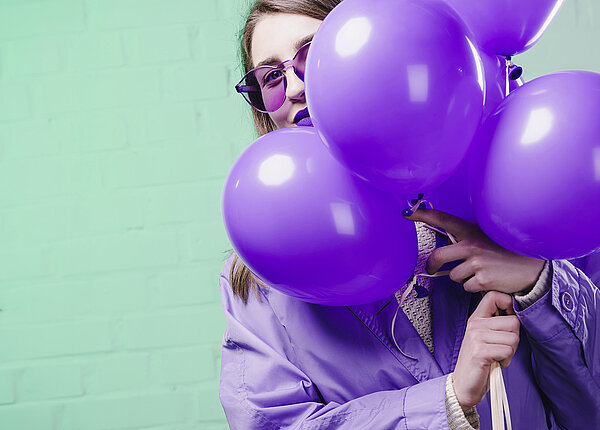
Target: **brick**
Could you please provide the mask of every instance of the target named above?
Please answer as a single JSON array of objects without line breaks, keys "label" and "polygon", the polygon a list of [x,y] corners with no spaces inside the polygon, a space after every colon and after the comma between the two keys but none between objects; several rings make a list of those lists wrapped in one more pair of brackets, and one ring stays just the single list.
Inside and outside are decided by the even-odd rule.
[{"label": "brick", "polygon": [[187,382],[208,380],[217,377],[214,366],[215,358],[212,348],[203,346],[201,347],[196,347],[162,351],[157,353],[153,359],[151,370],[152,379],[165,384],[188,383]]},{"label": "brick", "polygon": [[[147,196],[139,190],[126,190],[104,191],[90,194],[77,201],[73,211],[73,216],[76,222],[72,224],[75,233],[79,235],[83,234],[92,235],[102,233],[123,232],[142,228],[146,222]],[[68,232],[64,232],[63,239],[73,237]]]},{"label": "brick", "polygon": [[240,25],[244,22],[251,5],[254,2],[249,2],[246,0],[235,0],[231,1],[217,1],[217,15],[220,20],[224,20],[231,21]]},{"label": "brick", "polygon": [[138,269],[175,265],[178,260],[178,254],[176,240],[173,233],[168,231],[161,232],[139,231],[133,231],[126,234],[114,234],[102,236],[88,237],[59,243],[52,245],[52,265],[56,272],[63,275]]},{"label": "brick", "polygon": [[127,349],[139,349],[162,348],[174,346],[183,346],[187,345],[216,343],[221,341],[222,333],[214,330],[220,320],[224,320],[220,306],[202,306],[193,311],[184,311],[164,313],[157,313],[125,318],[123,326],[125,345]]},{"label": "brick", "polygon": [[47,201],[41,200],[18,206],[0,210],[0,236],[3,240],[4,245],[0,245],[0,249],[10,244],[11,248],[19,248],[35,246],[47,243],[72,239],[104,233],[125,232],[129,230],[142,228],[145,223],[147,200],[146,196],[138,191],[123,190],[118,192],[86,195],[77,198],[69,196],[57,197]]},{"label": "brick", "polygon": [[230,70],[228,66],[223,63],[205,63],[207,64],[178,66],[169,71],[167,78],[166,94],[175,100],[180,101],[191,101],[200,100],[204,101],[218,99],[226,97],[230,92]]},{"label": "brick", "polygon": [[0,237],[14,247],[25,247],[39,244],[49,241],[64,240],[76,233],[73,229],[77,229],[78,221],[73,215],[73,211],[76,207],[75,203],[68,198],[58,198],[53,202],[46,202],[24,205],[8,209],[2,211],[3,217],[0,227]]},{"label": "brick", "polygon": [[[0,195],[2,199],[0,207],[29,202],[33,200],[47,199],[51,197],[62,196],[90,192],[98,185],[99,166],[96,159],[69,155],[63,156],[19,159],[7,160],[0,163]],[[15,183],[18,185],[19,193],[14,192]]]},{"label": "brick", "polygon": [[124,65],[124,56],[123,45],[120,34],[116,32],[99,32],[95,33],[89,33],[70,38],[66,44],[68,63],[68,67],[73,70],[86,70],[118,67]]},{"label": "brick", "polygon": [[200,407],[200,422],[209,421],[225,421],[226,419],[223,408],[220,402],[218,388],[218,380],[216,380],[207,388],[203,388],[198,390],[196,399]]},{"label": "brick", "polygon": [[0,425],[3,429],[12,430],[41,430],[54,429],[56,424],[60,406],[56,405],[32,404],[20,404],[0,407]]},{"label": "brick", "polygon": [[211,108],[206,111],[207,123],[212,125],[210,131],[206,137],[207,142],[220,142],[220,156],[226,158],[230,166],[246,147],[256,140],[256,135],[250,107],[241,97],[242,96],[232,96],[228,98],[211,102]]},{"label": "brick", "polygon": [[62,69],[60,51],[60,39],[55,37],[43,37],[45,38],[24,39],[7,42],[3,44],[3,49],[6,68],[6,77],[19,79],[25,76],[30,76],[54,73],[58,72]]},{"label": "brick", "polygon": [[19,401],[31,401],[62,398],[79,396],[83,395],[82,376],[81,366],[77,365],[62,365],[29,366],[23,370],[18,386],[19,394]]},{"label": "brick", "polygon": [[89,398],[84,401],[64,403],[64,430],[116,430],[137,427],[147,428],[170,423],[184,422],[190,414],[193,406],[191,394],[179,391],[159,393],[138,392],[126,395],[112,396],[105,398]]},{"label": "brick", "polygon": [[[205,61],[212,62],[222,61],[232,65],[237,65],[239,62],[239,49],[237,33],[242,22],[242,19],[236,22],[220,19],[200,25],[198,33],[193,33],[198,36],[192,39],[194,52],[198,55]],[[226,4],[228,2],[218,2]]]},{"label": "brick", "polygon": [[207,219],[213,219],[220,216],[221,194],[224,180],[218,179],[192,184],[176,184],[153,190],[149,195],[147,214],[147,221],[149,226],[172,223],[191,222],[203,222]]},{"label": "brick", "polygon": [[84,152],[107,151],[122,148],[126,145],[128,137],[128,127],[127,120],[117,111],[109,111],[77,115],[73,120],[74,139],[70,139],[65,146],[71,152]]},{"label": "brick", "polygon": [[190,58],[190,52],[188,31],[185,26],[176,26],[178,27],[158,28],[155,27],[150,30],[139,30],[132,36],[134,49],[133,54],[133,58],[143,64],[147,64],[178,61],[185,60]]},{"label": "brick", "polygon": [[12,124],[7,127],[7,135],[4,147],[5,147],[4,156],[7,158],[16,158],[40,156],[53,155],[59,154],[62,150],[63,143],[73,139],[72,129],[70,121],[65,119],[56,119],[51,117],[49,118],[24,121]]},{"label": "brick", "polygon": [[178,145],[178,146],[131,151],[126,153],[113,156],[106,167],[107,182],[110,187],[124,187],[143,186],[195,181],[218,178],[224,178],[229,167],[229,160],[220,158],[223,150],[216,145],[207,147],[200,145],[191,146],[187,145]]},{"label": "brick", "polygon": [[[15,392],[14,388],[15,386],[16,374],[12,371],[6,370],[4,371],[0,371],[0,405],[5,405],[10,404],[15,402]],[[0,411],[0,417],[2,414]]]},{"label": "brick", "polygon": [[138,390],[143,389],[149,385],[149,378],[148,357],[144,354],[132,354],[130,355],[120,355],[86,362],[84,366],[86,377],[85,389],[87,394],[100,394],[113,393],[125,390]]},{"label": "brick", "polygon": [[110,331],[110,326],[108,322],[88,322],[80,321],[73,324],[49,324],[41,326],[20,327],[16,329],[6,329],[0,330],[0,341],[3,347],[0,351],[0,362],[29,359],[51,357],[98,352],[105,352],[111,350]]},{"label": "brick", "polygon": [[0,121],[10,121],[28,118],[30,114],[29,99],[25,86],[21,83],[17,82],[9,82],[5,81],[0,84],[0,100],[3,100],[0,104]]},{"label": "brick", "polygon": [[179,233],[179,240],[182,251],[181,261],[186,262],[211,261],[221,255],[231,247],[222,219],[218,216],[210,220],[206,219],[203,223],[199,223],[187,226],[181,229]]},{"label": "brick", "polygon": [[82,0],[62,0],[58,1],[37,2],[33,6],[31,2],[19,2],[4,4],[0,4],[0,39],[7,38],[28,37],[40,35],[79,32],[85,28],[85,20]]},{"label": "brick", "polygon": [[106,279],[95,279],[91,282],[92,296],[92,300],[105,314],[122,316],[124,314],[147,309],[148,305],[148,290],[147,285],[149,273],[143,272],[139,274],[112,276]]},{"label": "brick", "polygon": [[198,135],[198,131],[200,118],[200,113],[194,105],[188,103],[184,104],[166,104],[154,107],[148,107],[144,114],[146,131],[148,140],[159,140],[194,137]]},{"label": "brick", "polygon": [[218,290],[215,286],[215,270],[214,266],[203,266],[191,270],[187,270],[180,268],[172,272],[162,272],[158,273],[149,281],[149,285],[147,293],[150,308],[155,309],[213,303],[217,303],[219,299]]},{"label": "brick", "polygon": [[119,316],[127,312],[135,312],[145,309],[147,300],[146,275],[130,275],[105,279],[96,279],[44,284],[42,280],[27,287],[15,288],[5,291],[0,296],[6,313],[3,317],[3,324],[33,323],[75,321],[91,317]]},{"label": "brick", "polygon": [[64,77],[63,74],[58,76],[33,78],[29,80],[31,95],[31,100],[33,113],[37,116],[40,116],[60,114],[78,109],[77,100],[77,95],[74,88],[75,79],[70,77]]},{"label": "brick", "polygon": [[136,106],[153,103],[160,101],[161,84],[157,70],[139,70],[127,69],[126,71],[118,70],[109,70],[97,72],[91,72],[71,80],[71,85],[75,87],[78,103],[78,108],[87,110],[94,109],[129,106]]},{"label": "brick", "polygon": [[93,0],[90,5],[90,14],[93,25],[102,28],[117,28],[146,27],[171,24],[188,23],[194,23],[200,21],[209,21],[215,19],[217,14],[216,7],[216,0],[199,1],[193,0],[179,0],[176,4],[159,0],[146,0],[142,7],[137,0]]},{"label": "brick", "polygon": [[31,289],[26,286],[22,286],[17,288],[9,288],[3,287],[0,291],[0,300],[2,327],[7,328],[12,328],[22,326],[25,324],[29,324],[33,321],[32,318],[31,308],[29,300],[31,296]]},{"label": "brick", "polygon": [[41,247],[37,247],[26,249],[10,249],[12,244],[4,243],[0,247],[0,261],[2,261],[2,269],[0,272],[0,281],[3,282],[10,280],[26,280],[51,274],[51,266],[48,248]]}]

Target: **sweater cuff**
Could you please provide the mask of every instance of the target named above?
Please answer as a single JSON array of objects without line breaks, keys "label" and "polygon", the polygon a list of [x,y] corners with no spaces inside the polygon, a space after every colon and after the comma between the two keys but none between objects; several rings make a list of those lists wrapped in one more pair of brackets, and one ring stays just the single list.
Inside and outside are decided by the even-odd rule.
[{"label": "sweater cuff", "polygon": [[538,279],[532,290],[527,293],[514,293],[513,295],[521,310],[525,309],[534,303],[548,292],[550,288],[552,276],[552,266],[549,261],[546,261]]},{"label": "sweater cuff", "polygon": [[446,408],[449,430],[471,430],[473,429],[480,430],[479,416],[476,407],[472,406],[464,412],[455,395],[452,380],[453,373],[451,373],[447,376],[446,383]]}]

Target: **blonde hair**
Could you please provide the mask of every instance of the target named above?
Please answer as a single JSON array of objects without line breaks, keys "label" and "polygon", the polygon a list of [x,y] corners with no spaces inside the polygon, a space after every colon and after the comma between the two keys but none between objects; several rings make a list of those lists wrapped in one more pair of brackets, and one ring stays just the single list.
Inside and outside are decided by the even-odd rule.
[{"label": "blonde hair", "polygon": [[[263,16],[278,13],[287,13],[303,15],[317,19],[323,20],[327,15],[341,0],[257,0],[251,7],[239,36],[240,48],[240,58],[244,74],[251,70],[253,62],[251,48],[253,33],[257,23]],[[239,258],[232,249],[230,256],[234,254],[233,262],[230,271],[230,279],[234,294],[238,296],[247,304],[250,288],[258,295],[257,286],[266,287],[265,283],[260,280]],[[275,124],[267,113],[262,113],[252,109],[255,126],[258,137],[276,129]]]}]

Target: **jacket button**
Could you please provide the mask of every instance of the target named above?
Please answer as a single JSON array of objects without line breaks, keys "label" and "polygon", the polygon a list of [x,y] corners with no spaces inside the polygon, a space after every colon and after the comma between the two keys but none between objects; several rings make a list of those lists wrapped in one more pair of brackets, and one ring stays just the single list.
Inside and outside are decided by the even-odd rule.
[{"label": "jacket button", "polygon": [[567,311],[567,312],[571,312],[573,309],[573,304],[574,306],[573,300],[571,296],[568,292],[564,292],[562,293],[561,294],[561,302],[563,309]]}]

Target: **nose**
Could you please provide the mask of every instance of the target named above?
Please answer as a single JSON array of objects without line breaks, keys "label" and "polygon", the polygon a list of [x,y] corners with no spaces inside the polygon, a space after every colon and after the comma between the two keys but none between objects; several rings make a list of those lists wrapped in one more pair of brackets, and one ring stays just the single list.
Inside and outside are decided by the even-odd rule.
[{"label": "nose", "polygon": [[289,68],[291,69],[286,70],[286,76],[287,84],[286,93],[286,97],[291,100],[296,100],[304,98],[304,83],[298,76],[293,68]]}]

